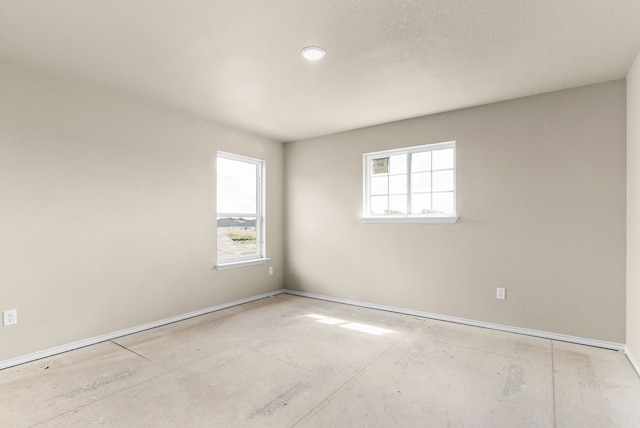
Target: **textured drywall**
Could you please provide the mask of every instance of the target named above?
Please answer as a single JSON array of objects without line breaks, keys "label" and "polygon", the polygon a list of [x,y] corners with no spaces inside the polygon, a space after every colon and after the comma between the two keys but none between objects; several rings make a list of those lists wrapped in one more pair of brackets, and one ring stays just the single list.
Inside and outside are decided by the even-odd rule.
[{"label": "textured drywall", "polygon": [[640,357],[640,55],[627,75],[627,291],[626,295],[627,321],[627,334],[626,339],[627,347],[637,362]]},{"label": "textured drywall", "polygon": [[[0,2],[0,57],[194,112],[281,141],[297,140],[346,130],[624,77],[640,48],[640,1],[636,0],[307,0],[203,0],[173,1],[141,0],[82,0],[38,1],[4,0]],[[323,61],[309,63],[298,54],[303,47],[317,44],[328,51]]]},{"label": "textured drywall", "polygon": [[[291,289],[483,321],[619,343],[625,342],[625,81],[617,81],[513,100],[285,144],[286,286]],[[362,207],[362,155],[367,152],[452,140],[457,140],[457,207],[460,218],[457,224],[363,224],[360,219]],[[495,300],[496,286],[508,289],[506,301]]]},{"label": "textured drywall", "polygon": [[[0,261],[0,309],[18,309],[18,325],[0,329],[0,361],[277,289],[283,286],[282,205],[283,144],[232,130],[185,113],[0,61]],[[267,255],[271,257],[275,275],[269,277],[267,265],[220,271],[214,270],[216,252],[215,207],[215,158],[217,149],[262,159],[267,161]]]}]

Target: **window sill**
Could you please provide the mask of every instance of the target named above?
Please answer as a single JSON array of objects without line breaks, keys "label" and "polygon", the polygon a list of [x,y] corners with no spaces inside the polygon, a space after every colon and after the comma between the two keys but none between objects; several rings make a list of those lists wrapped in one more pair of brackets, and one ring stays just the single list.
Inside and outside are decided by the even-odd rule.
[{"label": "window sill", "polygon": [[223,263],[218,264],[215,266],[216,270],[224,270],[237,268],[249,266],[258,265],[264,264],[271,260],[270,258],[262,258],[258,259],[244,260],[240,261]]},{"label": "window sill", "polygon": [[457,222],[458,218],[457,216],[441,216],[419,217],[414,217],[406,216],[400,217],[389,216],[385,217],[363,217],[362,220],[363,223],[395,223],[399,224],[404,223],[421,223],[444,224],[453,224]]}]

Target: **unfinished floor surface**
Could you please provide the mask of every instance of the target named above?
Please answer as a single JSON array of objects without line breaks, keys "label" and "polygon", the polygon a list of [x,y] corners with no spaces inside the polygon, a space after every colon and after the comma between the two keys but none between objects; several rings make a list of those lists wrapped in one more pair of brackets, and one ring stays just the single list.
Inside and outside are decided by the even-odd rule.
[{"label": "unfinished floor surface", "polygon": [[548,340],[283,294],[0,371],[0,426],[5,427],[65,427],[88,426],[129,427],[469,427],[640,427],[640,380],[624,354],[620,352]]}]

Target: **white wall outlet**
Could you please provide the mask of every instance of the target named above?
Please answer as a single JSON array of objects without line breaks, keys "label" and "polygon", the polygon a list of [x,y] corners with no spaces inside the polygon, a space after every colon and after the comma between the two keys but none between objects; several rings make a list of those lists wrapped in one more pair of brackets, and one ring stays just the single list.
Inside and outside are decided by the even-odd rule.
[{"label": "white wall outlet", "polygon": [[273,268],[274,267],[270,266],[268,271],[269,273],[269,275],[273,275]]},{"label": "white wall outlet", "polygon": [[507,289],[498,287],[497,290],[496,294],[496,298],[500,300],[505,300],[506,298],[506,290]]},{"label": "white wall outlet", "polygon": [[16,308],[11,310],[7,310],[3,311],[3,326],[9,326],[17,324],[17,312]]}]

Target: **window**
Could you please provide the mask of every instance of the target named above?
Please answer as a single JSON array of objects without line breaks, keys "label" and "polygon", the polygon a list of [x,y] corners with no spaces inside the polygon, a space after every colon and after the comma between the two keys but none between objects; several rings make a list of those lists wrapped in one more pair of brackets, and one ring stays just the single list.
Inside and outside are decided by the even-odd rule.
[{"label": "window", "polygon": [[455,178],[455,141],[421,146],[364,154],[364,195],[363,222],[433,222],[452,223],[456,221]]},{"label": "window", "polygon": [[226,153],[218,152],[217,159],[217,269],[243,266],[265,262],[264,253],[264,161],[257,160]]}]

